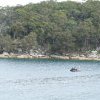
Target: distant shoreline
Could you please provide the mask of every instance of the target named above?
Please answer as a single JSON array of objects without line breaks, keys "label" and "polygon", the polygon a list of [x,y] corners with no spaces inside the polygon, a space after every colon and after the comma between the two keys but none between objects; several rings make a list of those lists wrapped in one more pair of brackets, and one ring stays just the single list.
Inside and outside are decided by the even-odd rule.
[{"label": "distant shoreline", "polygon": [[51,55],[50,56],[46,55],[36,55],[22,54],[0,54],[0,58],[12,58],[25,59],[36,59],[34,58],[39,59],[37,58],[46,59],[55,59],[68,60],[82,60],[91,61],[92,60],[96,61],[100,61],[100,58],[94,57],[83,57],[75,56],[76,57],[71,56],[73,57],[65,56]]}]

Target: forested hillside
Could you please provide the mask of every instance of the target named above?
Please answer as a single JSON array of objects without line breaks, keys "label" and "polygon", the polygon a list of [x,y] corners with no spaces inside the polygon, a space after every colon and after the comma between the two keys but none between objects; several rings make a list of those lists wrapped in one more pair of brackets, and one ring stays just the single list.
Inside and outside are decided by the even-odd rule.
[{"label": "forested hillside", "polygon": [[29,52],[30,52],[30,50],[36,51],[36,50],[41,52],[42,51],[46,54],[64,54],[70,52],[84,52],[90,50],[94,50],[100,47],[100,1],[88,1],[84,3],[79,3],[70,1],[62,2],[57,2],[53,0],[49,0],[51,1],[47,1],[36,4],[29,4],[24,6],[18,5],[15,7],[0,7],[0,53],[5,52],[3,51],[10,53],[17,53],[20,51],[24,53]]}]

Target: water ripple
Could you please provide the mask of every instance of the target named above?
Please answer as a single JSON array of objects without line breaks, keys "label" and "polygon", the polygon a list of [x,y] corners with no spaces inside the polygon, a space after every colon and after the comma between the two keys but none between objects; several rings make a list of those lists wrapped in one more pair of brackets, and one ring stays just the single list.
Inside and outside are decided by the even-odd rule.
[{"label": "water ripple", "polygon": [[9,80],[0,79],[0,85],[3,84],[3,85],[6,84],[15,84],[19,85],[24,84],[22,85],[36,84],[55,84],[60,83],[61,84],[75,82],[73,83],[77,82],[75,83],[80,82],[80,83],[83,82],[87,82],[96,80],[100,79],[100,74],[96,74],[94,75],[90,75],[80,76],[66,77],[55,77],[41,78],[35,78],[23,79]]}]

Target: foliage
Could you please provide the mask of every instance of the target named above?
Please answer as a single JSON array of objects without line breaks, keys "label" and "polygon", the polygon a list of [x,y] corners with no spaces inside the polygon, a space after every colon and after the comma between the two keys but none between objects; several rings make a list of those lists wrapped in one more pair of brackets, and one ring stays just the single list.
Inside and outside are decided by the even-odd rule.
[{"label": "foliage", "polygon": [[38,50],[40,48],[46,52],[44,53],[53,53],[53,54],[57,53],[61,54],[69,52],[81,52],[91,50],[93,50],[100,47],[100,1],[95,1],[90,0],[83,3],[79,3],[70,1],[62,2],[58,2],[55,0],[51,0],[49,1],[44,1],[40,3],[36,4],[29,4],[24,6],[8,7],[9,6],[0,8],[0,52],[2,53],[3,51],[12,52],[17,52],[19,48],[24,52],[28,52],[32,49],[36,49]]}]

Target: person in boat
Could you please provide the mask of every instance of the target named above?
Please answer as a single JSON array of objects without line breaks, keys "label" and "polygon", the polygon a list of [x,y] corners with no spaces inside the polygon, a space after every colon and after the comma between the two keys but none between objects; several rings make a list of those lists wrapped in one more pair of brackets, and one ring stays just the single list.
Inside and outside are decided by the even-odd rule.
[{"label": "person in boat", "polygon": [[71,68],[70,71],[73,72],[77,72],[80,71],[76,68]]}]

